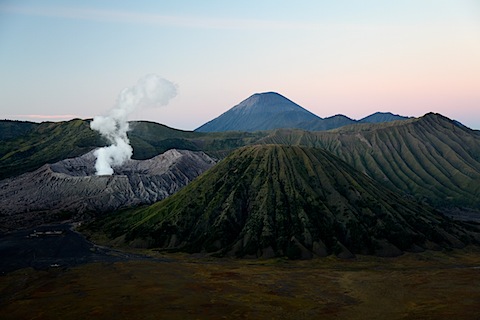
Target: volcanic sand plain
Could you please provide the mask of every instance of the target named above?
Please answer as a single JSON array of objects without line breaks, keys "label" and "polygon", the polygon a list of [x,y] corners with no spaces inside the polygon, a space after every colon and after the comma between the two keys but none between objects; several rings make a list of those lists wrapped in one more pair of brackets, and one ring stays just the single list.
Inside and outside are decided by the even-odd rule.
[{"label": "volcanic sand plain", "polygon": [[2,319],[245,319],[456,319],[480,319],[480,251],[477,247],[445,252],[431,251],[420,253],[407,253],[397,258],[383,258],[358,255],[356,259],[344,260],[332,256],[313,260],[295,261],[283,259],[260,260],[201,257],[183,254],[161,254],[153,251],[143,252],[164,260],[134,260],[90,263],[68,268],[53,268],[42,270],[27,268],[14,271],[0,277],[0,314]]}]

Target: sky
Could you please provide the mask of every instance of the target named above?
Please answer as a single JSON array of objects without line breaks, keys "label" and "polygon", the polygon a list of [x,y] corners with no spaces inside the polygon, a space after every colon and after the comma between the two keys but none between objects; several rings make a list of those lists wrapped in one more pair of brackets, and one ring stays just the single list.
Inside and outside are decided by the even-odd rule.
[{"label": "sky", "polygon": [[176,84],[178,95],[162,108],[137,108],[129,119],[155,121],[177,129],[192,130],[221,114],[256,92],[276,91],[321,117],[343,114],[357,120],[378,111],[389,112],[406,116],[421,116],[429,112],[437,112],[475,129],[480,129],[480,0],[413,0],[391,1],[378,0],[292,1],[270,0],[258,1],[118,1],[114,0],[80,1],[17,1],[0,0],[0,119],[14,119],[34,121],[58,121],[106,114],[113,106],[121,90],[130,87],[147,74],[156,74]]}]

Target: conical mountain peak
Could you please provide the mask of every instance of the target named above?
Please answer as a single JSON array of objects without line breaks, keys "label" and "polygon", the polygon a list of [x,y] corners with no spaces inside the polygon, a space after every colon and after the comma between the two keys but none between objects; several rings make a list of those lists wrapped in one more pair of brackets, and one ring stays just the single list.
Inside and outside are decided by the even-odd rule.
[{"label": "conical mountain peak", "polygon": [[275,92],[256,93],[244,100],[223,114],[200,127],[195,131],[204,132],[235,131],[251,131],[268,130],[280,128],[300,128],[302,123],[310,123],[316,121],[321,121],[321,118],[317,116],[285,97]]},{"label": "conical mountain peak", "polygon": [[243,101],[239,104],[232,108],[232,110],[240,111],[241,110],[243,111],[248,110],[255,113],[261,113],[266,111],[275,112],[288,111],[292,111],[305,112],[311,114],[311,113],[292,101],[285,97],[275,92],[266,92],[264,93],[257,93],[251,96]]}]

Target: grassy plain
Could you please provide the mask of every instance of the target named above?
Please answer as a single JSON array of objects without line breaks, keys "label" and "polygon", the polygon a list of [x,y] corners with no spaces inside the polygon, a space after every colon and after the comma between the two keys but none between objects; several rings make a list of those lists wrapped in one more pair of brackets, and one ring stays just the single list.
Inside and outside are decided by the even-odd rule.
[{"label": "grassy plain", "polygon": [[447,252],[428,252],[404,255],[396,258],[384,258],[360,256],[352,260],[342,260],[332,257],[304,261],[231,259],[217,259],[179,254],[168,255],[174,262],[138,261],[88,264],[69,269],[52,269],[44,271],[22,269],[0,277],[0,314],[2,319],[245,319],[478,319],[480,295],[480,249],[472,248]]}]

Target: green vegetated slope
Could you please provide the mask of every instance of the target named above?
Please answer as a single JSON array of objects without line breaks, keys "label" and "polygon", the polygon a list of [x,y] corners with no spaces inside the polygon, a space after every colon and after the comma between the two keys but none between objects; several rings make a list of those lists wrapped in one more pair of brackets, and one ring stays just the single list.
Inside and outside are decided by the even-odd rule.
[{"label": "green vegetated slope", "polygon": [[308,132],[296,130],[278,130],[259,142],[267,144],[283,144],[309,146],[323,148],[333,153],[357,169],[394,190],[409,194],[420,200],[426,200],[432,205],[440,207],[457,206],[464,206],[480,209],[480,132],[458,125],[453,121],[438,114],[428,114],[423,117],[395,122],[376,124],[355,125],[326,132]]},{"label": "green vegetated slope", "polygon": [[134,148],[134,159],[146,159],[154,156],[173,148],[197,151],[203,151],[214,157],[223,158],[234,149],[250,144],[254,143],[261,138],[267,136],[268,132],[243,132],[239,131],[217,132],[211,132],[207,133],[201,132],[184,131],[172,128],[153,122],[140,121],[138,122],[131,122],[131,130],[128,135]]},{"label": "green vegetated slope", "polygon": [[116,243],[125,243],[132,246],[143,246],[191,252],[211,252],[220,255],[231,255],[243,257],[260,257],[287,256],[291,258],[307,258],[332,254],[347,257],[354,253],[385,255],[398,255],[404,250],[418,250],[435,247],[461,247],[472,240],[471,235],[461,226],[444,217],[430,207],[405,199],[401,195],[391,192],[330,153],[321,149],[278,145],[257,145],[236,150],[225,159],[176,194],[151,206],[112,213],[91,227],[106,233]]},{"label": "green vegetated slope", "polygon": [[[79,156],[98,147],[104,146],[108,144],[98,133],[90,129],[88,120],[75,119],[67,122],[46,122],[38,124],[24,122],[0,121],[1,144],[0,149],[0,179],[17,175],[37,169],[46,163],[53,163],[66,158]],[[139,122],[131,122],[131,131],[127,132],[134,150],[133,158],[139,160],[151,158],[172,148],[200,151],[204,151],[217,158],[225,157],[232,149],[249,144],[267,135],[263,133],[228,132],[212,133],[201,133],[184,131],[171,128],[157,123],[141,121]]]},{"label": "green vegetated slope", "polygon": [[[2,136],[0,147],[0,179],[16,175],[34,170],[46,163],[55,162],[69,157],[73,157],[81,155],[104,143],[100,136],[89,128],[89,122],[78,119],[65,122],[44,122],[39,124],[35,124],[24,122],[16,124],[16,130],[20,133],[7,136]],[[0,121],[0,127],[2,132],[10,126],[9,121]]]},{"label": "green vegetated slope", "polygon": [[38,126],[40,125],[37,123],[25,121],[7,120],[2,120],[0,123],[0,140],[1,142],[21,136],[26,135]]}]

